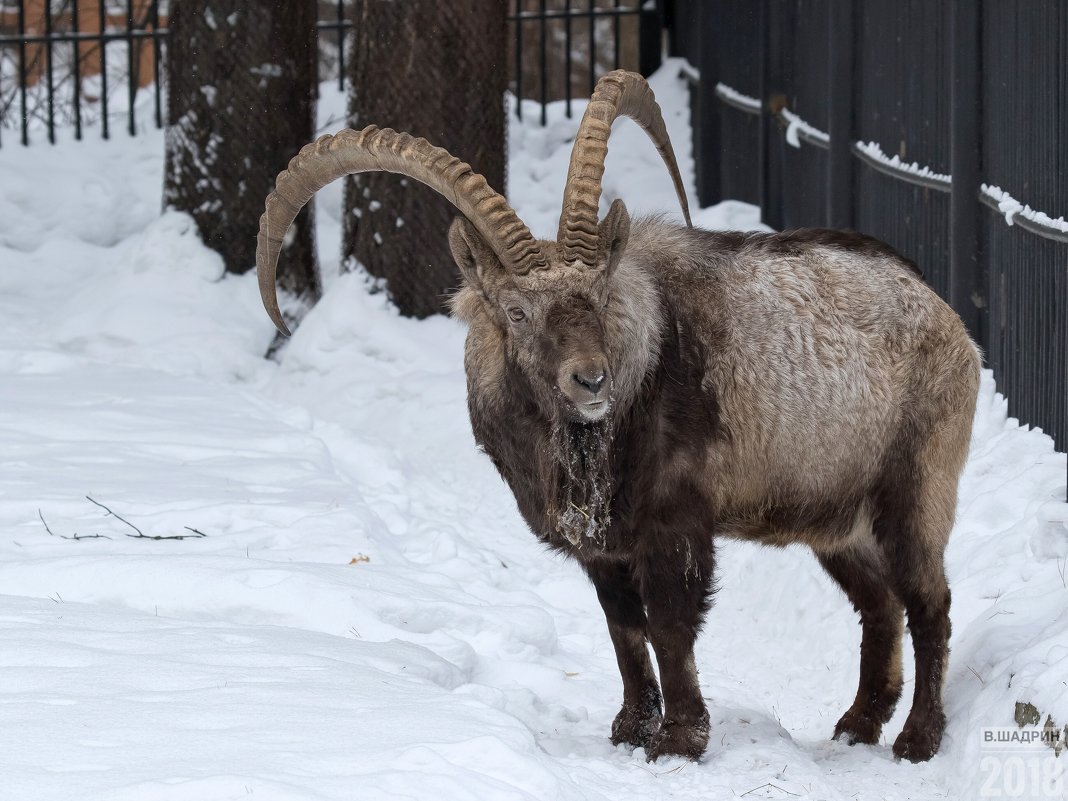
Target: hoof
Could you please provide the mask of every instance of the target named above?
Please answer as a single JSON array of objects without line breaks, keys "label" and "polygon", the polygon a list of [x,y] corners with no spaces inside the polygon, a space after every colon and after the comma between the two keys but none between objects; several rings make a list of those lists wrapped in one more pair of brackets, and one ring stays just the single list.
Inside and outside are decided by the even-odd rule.
[{"label": "hoof", "polygon": [[655,761],[662,756],[682,756],[695,761],[701,757],[705,750],[709,737],[709,719],[706,713],[694,723],[680,723],[665,719],[647,747],[649,763]]},{"label": "hoof", "polygon": [[661,715],[658,708],[654,714],[649,714],[640,708],[633,706],[624,705],[613,722],[612,726],[611,741],[613,745],[627,744],[634,746],[648,747],[653,737],[660,727],[661,723]]},{"label": "hoof", "polygon": [[627,744],[633,746],[648,747],[661,724],[661,700],[659,691],[653,689],[646,692],[641,702],[637,704],[624,704],[614,720],[612,726],[611,741],[613,745]]},{"label": "hoof", "polygon": [[842,741],[851,746],[859,743],[871,745],[877,743],[881,734],[882,724],[865,714],[856,712],[851,709],[844,714],[835,727],[833,739],[837,741]]},{"label": "hoof", "polygon": [[906,721],[906,726],[896,740],[893,746],[893,754],[899,759],[904,759],[914,763],[927,761],[937,752],[940,746],[944,725],[933,724],[921,727],[917,726],[911,726]]}]

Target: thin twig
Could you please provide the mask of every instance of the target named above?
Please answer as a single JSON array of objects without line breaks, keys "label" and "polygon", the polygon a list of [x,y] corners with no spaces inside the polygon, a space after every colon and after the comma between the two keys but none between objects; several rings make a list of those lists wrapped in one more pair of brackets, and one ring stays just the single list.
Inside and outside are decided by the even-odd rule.
[{"label": "thin twig", "polygon": [[95,505],[105,510],[109,515],[114,517],[134,530],[137,534],[126,534],[127,537],[160,541],[163,540],[181,540],[206,537],[206,534],[190,527],[182,527],[193,533],[186,535],[146,535],[137,527],[105,505],[99,502],[87,495],[85,498]]},{"label": "thin twig", "polygon": [[742,797],[766,788],[772,788],[791,796],[797,797],[799,794],[791,792],[769,782],[763,785],[754,788],[742,794]]},{"label": "thin twig", "polygon": [[[111,509],[95,500],[87,494],[86,499],[92,503],[103,509],[111,516],[116,518],[137,532],[137,537],[146,537],[137,527],[114,512]],[[126,535],[132,537],[135,535]]]},{"label": "thin twig", "polygon": [[51,530],[44,517],[40,509],[38,509],[38,515],[47,532],[50,536],[54,536],[68,540],[74,540],[95,539],[99,538],[108,539],[112,539],[109,536],[97,533],[98,534],[82,535],[76,533],[72,535],[57,534]]}]

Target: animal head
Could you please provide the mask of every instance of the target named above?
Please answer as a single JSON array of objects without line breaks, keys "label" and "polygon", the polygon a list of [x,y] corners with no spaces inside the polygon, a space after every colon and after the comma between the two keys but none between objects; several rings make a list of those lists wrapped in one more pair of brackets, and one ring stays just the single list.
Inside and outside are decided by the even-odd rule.
[{"label": "animal head", "polygon": [[646,81],[638,74],[617,70],[600,79],[583,117],[572,152],[556,242],[536,239],[502,196],[490,188],[483,177],[444,150],[408,134],[374,127],[323,137],[302,149],[278,178],[261,220],[257,251],[259,283],[264,306],[281,332],[289,334],[276,302],[275,271],[283,237],[299,211],[319,189],[343,175],[369,171],[390,171],[419,180],[452,201],[461,213],[449,231],[449,244],[463,281],[454,305],[463,319],[487,321],[501,342],[513,375],[527,384],[540,408],[551,419],[577,423],[598,422],[608,414],[618,382],[634,385],[633,365],[624,364],[624,353],[638,343],[618,341],[627,331],[638,326],[626,301],[618,297],[617,271],[627,247],[631,221],[622,201],[616,200],[603,220],[598,220],[601,181],[612,122],[621,115],[634,119],[653,140],[671,175],[688,224],[689,216],[685,193],[661,112]]},{"label": "animal head", "polygon": [[539,241],[547,266],[524,273],[508,270],[466,218],[456,218],[449,232],[449,243],[464,283],[452,302],[456,315],[470,323],[482,318],[485,335],[500,340],[515,379],[524,381],[547,417],[561,417],[577,422],[598,421],[608,413],[613,392],[614,362],[607,343],[606,318],[611,297],[612,275],[626,247],[630,220],[622,202],[617,200],[598,228],[598,242],[590,263],[567,258],[557,242]]}]

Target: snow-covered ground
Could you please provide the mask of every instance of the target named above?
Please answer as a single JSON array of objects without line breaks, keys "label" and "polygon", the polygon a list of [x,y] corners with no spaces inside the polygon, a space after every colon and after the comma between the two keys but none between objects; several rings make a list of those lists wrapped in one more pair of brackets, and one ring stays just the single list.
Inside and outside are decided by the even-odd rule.
[{"label": "snow-covered ground", "polygon": [[[357,274],[336,278],[340,188],[323,193],[318,219],[329,291],[274,362],[261,358],[273,336],[251,275],[228,278],[181,214],[159,214],[163,135],[150,130],[137,138],[0,149],[0,799],[232,800],[237,799],[582,799],[730,798],[895,799],[1062,796],[1067,759],[1043,748],[992,753],[979,740],[983,726],[1013,726],[1014,704],[1026,700],[1063,726],[1068,720],[1068,506],[1064,504],[1066,459],[1043,433],[1018,425],[986,375],[948,563],[953,591],[953,638],[946,693],[949,725],[941,753],[927,765],[894,762],[888,746],[903,724],[911,688],[877,748],[830,742],[831,728],[855,695],[860,631],[853,612],[807,552],[726,544],[721,549],[721,590],[698,649],[702,688],[713,714],[711,746],[700,764],[668,759],[654,764],[606,739],[622,690],[601,610],[577,567],[545,552],[525,529],[508,491],[473,443],[466,417],[461,326],[447,319],[403,320]],[[510,196],[538,235],[554,232],[574,121],[554,107],[549,127],[512,124]],[[671,184],[640,129],[622,121],[612,142],[605,195],[623,197],[634,211],[675,209]],[[671,65],[654,80],[685,172],[692,175],[684,86]],[[725,204],[694,216],[705,226],[752,227],[758,223],[751,206]],[[134,539],[134,525],[147,536],[207,535],[180,540]],[[327,87],[323,119],[342,107]]]}]

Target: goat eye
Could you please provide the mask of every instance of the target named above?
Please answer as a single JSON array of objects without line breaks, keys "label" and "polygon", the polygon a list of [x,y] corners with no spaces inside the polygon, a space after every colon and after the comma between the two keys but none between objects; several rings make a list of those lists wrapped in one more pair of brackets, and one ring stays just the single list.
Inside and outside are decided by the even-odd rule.
[{"label": "goat eye", "polygon": [[509,318],[514,322],[522,322],[526,317],[525,311],[518,307],[510,307],[507,312]]}]

